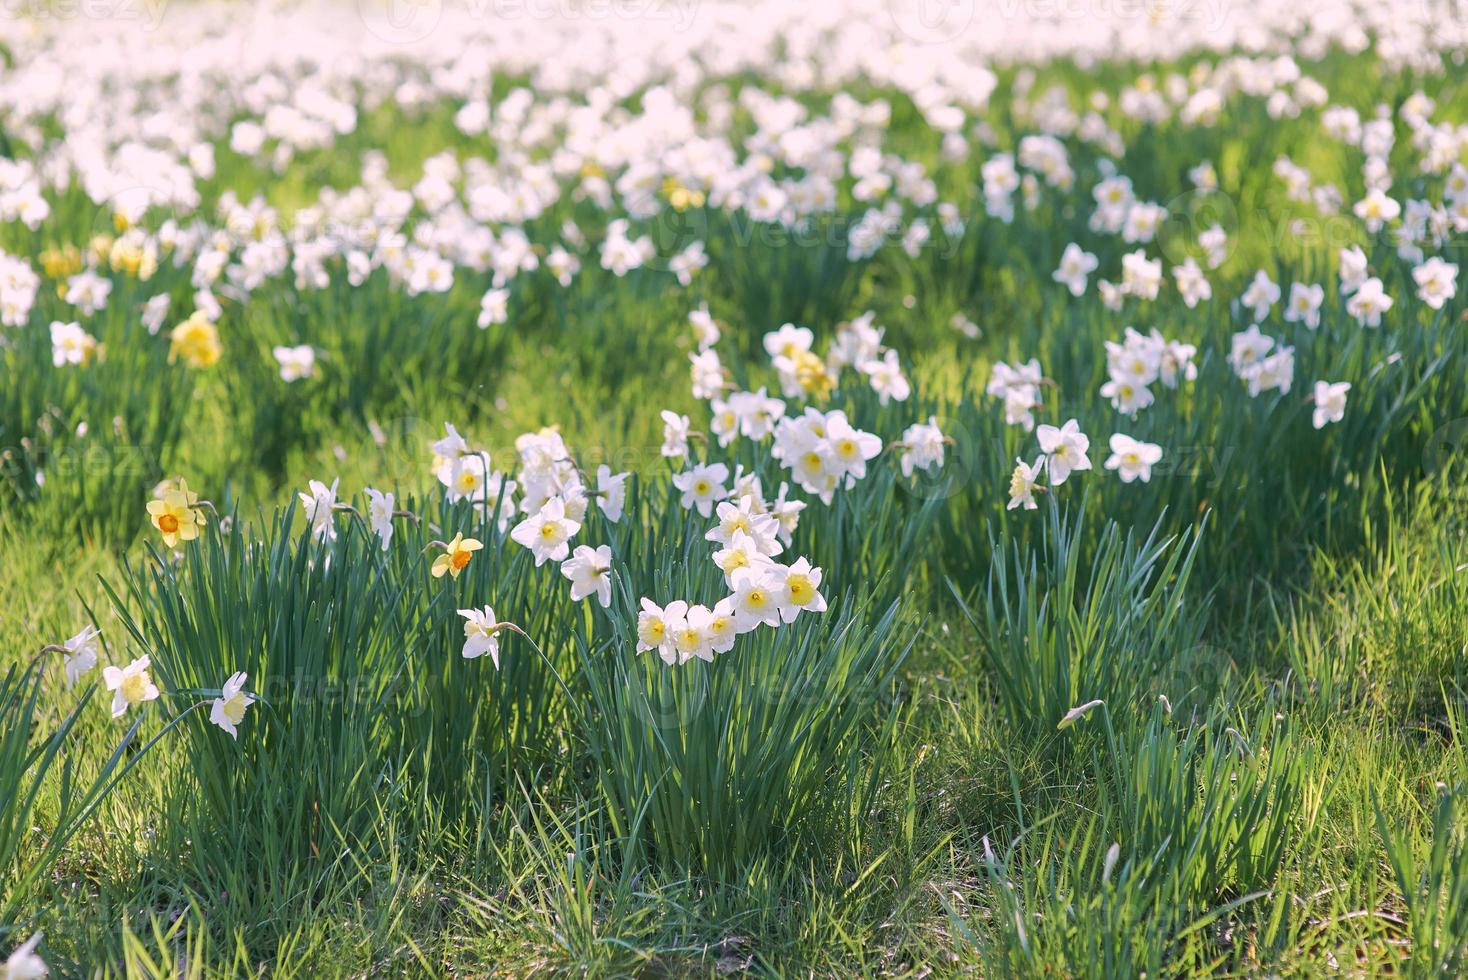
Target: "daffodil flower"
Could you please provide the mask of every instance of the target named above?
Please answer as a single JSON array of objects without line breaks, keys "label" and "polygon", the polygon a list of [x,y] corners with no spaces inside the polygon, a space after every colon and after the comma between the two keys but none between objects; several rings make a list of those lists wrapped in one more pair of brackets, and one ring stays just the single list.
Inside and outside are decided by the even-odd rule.
[{"label": "daffodil flower", "polygon": [[161,534],[165,546],[175,549],[180,541],[192,541],[198,537],[199,531],[206,523],[206,518],[202,510],[195,507],[198,501],[198,494],[189,490],[185,481],[179,480],[176,486],[164,484],[158,497],[148,503],[146,509],[152,524]]},{"label": "daffodil flower", "polygon": [[212,702],[210,722],[237,739],[237,727],[243,719],[246,709],[257,699],[243,690],[249,676],[244,672],[236,672],[224,683],[220,697]]},{"label": "daffodil flower", "polygon": [[112,718],[121,717],[129,708],[158,698],[161,694],[150,675],[150,657],[145,655],[122,668],[111,666],[104,668],[103,675],[106,688],[114,693],[111,709]]},{"label": "daffodil flower", "polygon": [[35,951],[43,936],[38,931],[13,951],[0,967],[0,977],[4,980],[42,980],[49,975],[48,967]]},{"label": "daffodil flower", "polygon": [[571,581],[571,596],[574,601],[580,601],[594,594],[604,610],[611,605],[611,550],[609,545],[602,545],[594,549],[586,544],[577,547],[571,557],[560,565],[562,574]]},{"label": "daffodil flower", "polygon": [[431,567],[431,573],[434,578],[440,578],[447,573],[456,579],[471,560],[473,553],[482,549],[484,544],[474,538],[465,538],[460,532],[445,547],[445,552],[436,558]]},{"label": "daffodil flower", "polygon": [[498,633],[505,627],[498,622],[493,609],[487,605],[480,609],[459,609],[458,614],[466,620],[464,627],[465,641],[462,651],[462,656],[467,659],[475,659],[488,653],[497,670],[499,666],[499,644]]},{"label": "daffodil flower", "polygon": [[97,639],[101,632],[94,626],[89,624],[82,631],[65,641],[63,647],[67,651],[64,662],[64,668],[68,688],[73,687],[76,681],[94,668],[98,661]]}]

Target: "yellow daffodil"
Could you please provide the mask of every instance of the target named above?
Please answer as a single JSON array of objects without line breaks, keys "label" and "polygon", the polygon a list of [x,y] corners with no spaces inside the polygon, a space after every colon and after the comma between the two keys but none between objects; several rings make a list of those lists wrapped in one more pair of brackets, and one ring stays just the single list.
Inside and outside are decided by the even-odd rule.
[{"label": "yellow daffodil", "polygon": [[113,242],[113,236],[105,234],[96,234],[89,240],[89,249],[94,260],[100,264],[106,262],[111,250]]},{"label": "yellow daffodil", "polygon": [[55,280],[62,280],[82,270],[83,266],[81,253],[75,245],[67,244],[62,246],[45,249],[40,254],[40,262],[46,277]]},{"label": "yellow daffodil", "polygon": [[180,541],[192,541],[198,537],[199,529],[206,525],[206,518],[202,510],[195,507],[198,501],[198,495],[188,489],[185,481],[179,480],[176,487],[167,483],[160,485],[158,497],[146,504],[151,524],[161,533],[164,544],[170,548],[176,547]]},{"label": "yellow daffodil", "polygon": [[809,351],[795,351],[792,357],[795,365],[795,376],[802,389],[815,400],[824,400],[830,393],[834,385],[834,381],[823,360]]},{"label": "yellow daffodil", "polygon": [[483,545],[480,541],[457,534],[452,541],[447,544],[445,553],[436,558],[431,568],[432,577],[441,578],[446,572],[456,579],[469,563],[474,552],[482,549]]},{"label": "yellow daffodil", "polygon": [[157,269],[157,257],[156,248],[141,232],[133,231],[121,236],[114,242],[109,254],[109,263],[113,268],[144,281],[148,280]]},{"label": "yellow daffodil", "polygon": [[216,327],[200,310],[195,312],[171,331],[170,363],[181,357],[191,368],[208,368],[219,361],[222,351]]},{"label": "yellow daffodil", "polygon": [[681,212],[690,207],[699,207],[703,205],[706,196],[700,191],[685,187],[675,178],[670,176],[665,179],[662,186],[662,190],[664,195],[675,210]]}]

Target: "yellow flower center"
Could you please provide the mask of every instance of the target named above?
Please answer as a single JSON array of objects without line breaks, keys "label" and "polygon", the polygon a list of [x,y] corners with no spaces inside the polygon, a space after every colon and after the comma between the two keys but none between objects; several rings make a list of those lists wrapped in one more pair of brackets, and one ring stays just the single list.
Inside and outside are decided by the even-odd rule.
[{"label": "yellow flower center", "polygon": [[177,533],[179,529],[180,525],[178,517],[172,514],[163,514],[158,519],[158,527],[163,533],[170,534]]},{"label": "yellow flower center", "polygon": [[120,690],[126,700],[131,703],[137,703],[141,701],[146,693],[149,682],[149,677],[147,673],[139,673],[126,676],[122,681]]},{"label": "yellow flower center", "polygon": [[1009,491],[1010,497],[1021,497],[1027,492],[1028,484],[1024,471],[1017,466],[1012,475]]},{"label": "yellow flower center", "polygon": [[232,724],[238,725],[243,718],[248,702],[243,694],[238,694],[225,702],[222,708],[224,714]]},{"label": "yellow flower center", "polygon": [[808,577],[801,575],[790,575],[787,580],[787,585],[792,603],[799,606],[804,606],[814,598],[815,590]]}]

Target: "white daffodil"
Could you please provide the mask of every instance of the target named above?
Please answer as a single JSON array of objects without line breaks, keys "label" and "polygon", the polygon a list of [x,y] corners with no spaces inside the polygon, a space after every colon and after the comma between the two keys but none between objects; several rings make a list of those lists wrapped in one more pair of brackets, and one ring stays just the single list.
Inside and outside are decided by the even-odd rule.
[{"label": "white daffodil", "polygon": [[559,497],[552,497],[540,510],[519,523],[510,533],[511,539],[531,551],[534,556],[537,567],[547,560],[563,561],[569,553],[568,541],[580,528],[580,524],[567,516],[565,502]]},{"label": "white daffodil", "polygon": [[878,394],[880,404],[885,405],[891,400],[900,402],[905,400],[911,395],[911,386],[900,367],[898,355],[895,350],[888,349],[882,357],[868,360],[858,365],[858,370],[868,376],[871,387]]},{"label": "white daffodil", "polygon": [[253,695],[244,692],[244,686],[249,676],[244,672],[236,672],[223,685],[220,697],[212,701],[210,722],[237,739],[238,734],[237,727],[243,719],[246,709],[256,700]]},{"label": "white daffodil", "polygon": [[1324,297],[1324,288],[1317,284],[1297,283],[1292,284],[1283,318],[1288,322],[1302,322],[1311,329],[1318,328],[1320,321],[1320,310]]},{"label": "white daffodil", "polygon": [[561,572],[571,583],[571,596],[574,601],[580,601],[594,594],[603,608],[609,608],[611,600],[611,549],[607,544],[594,548],[583,544],[574,550],[571,557],[562,563]]},{"label": "white daffodil", "polygon": [[683,617],[672,625],[672,643],[676,656],[677,663],[682,664],[694,658],[712,662],[713,652],[708,626],[712,616],[711,612],[707,607],[700,605],[691,605],[687,609]]},{"label": "white daffodil", "polygon": [[133,661],[125,667],[107,666],[102,673],[107,690],[114,692],[111,708],[112,718],[120,717],[130,708],[158,698],[161,693],[152,680],[150,672],[150,657],[146,655]]},{"label": "white daffodil", "polygon": [[1011,510],[1021,507],[1027,510],[1035,510],[1038,506],[1034,496],[1038,479],[1046,457],[1040,456],[1033,465],[1027,464],[1021,459],[1016,458],[1016,466],[1012,473],[1009,488],[1009,499],[1006,509]]},{"label": "white daffodil", "polygon": [[778,555],[783,549],[778,537],[779,523],[777,519],[759,508],[753,495],[747,494],[740,497],[737,502],[723,501],[718,504],[716,510],[719,523],[705,534],[705,540],[728,546],[738,532],[748,537],[760,553],[770,556]]},{"label": "white daffodil", "polygon": [[681,493],[681,503],[684,508],[696,508],[702,517],[709,517],[716,502],[724,499],[727,495],[725,484],[729,476],[729,469],[722,463],[696,465],[688,471],[673,476],[672,483]]},{"label": "white daffodil", "polygon": [[64,642],[63,646],[67,652],[64,658],[64,669],[68,688],[73,687],[76,681],[96,667],[99,654],[97,641],[100,636],[100,630],[90,624],[81,631]]},{"label": "white daffodil", "polygon": [[1413,278],[1418,287],[1418,296],[1426,305],[1435,310],[1442,308],[1445,303],[1456,295],[1456,280],[1459,270],[1456,264],[1446,262],[1436,256],[1415,267],[1412,271]]},{"label": "white daffodil", "polygon": [[822,578],[822,569],[811,566],[806,558],[802,557],[788,567],[775,566],[781,587],[778,599],[781,619],[786,623],[793,622],[801,612],[824,612],[827,608],[825,599],[819,591]]},{"label": "white daffodil", "polygon": [[314,374],[316,357],[314,349],[308,345],[298,346],[276,346],[272,348],[272,353],[279,366],[279,373],[282,380],[288,383],[310,377]]},{"label": "white daffodil", "polygon": [[1040,425],[1036,431],[1041,450],[1045,455],[1052,487],[1065,483],[1072,471],[1082,471],[1091,469],[1091,463],[1087,455],[1090,439],[1079,430],[1078,420],[1070,419],[1060,429],[1050,425]]},{"label": "white daffodil", "polygon": [[724,597],[710,611],[704,629],[711,652],[716,654],[727,652],[733,647],[739,633],[736,614],[732,597]]},{"label": "white daffodil", "polygon": [[1347,302],[1347,312],[1365,327],[1376,327],[1380,325],[1383,314],[1392,308],[1394,301],[1385,291],[1381,280],[1375,277],[1370,277],[1364,281]]},{"label": "white daffodil", "polygon": [[661,454],[665,457],[676,460],[687,458],[691,426],[689,418],[685,415],[681,415],[664,409],[660,414],[664,424],[663,442],[661,448]]},{"label": "white daffodil", "polygon": [[1312,417],[1313,427],[1318,430],[1328,424],[1341,421],[1344,415],[1348,391],[1353,387],[1349,382],[1332,383],[1324,381],[1317,381],[1310,398],[1314,406]]},{"label": "white daffodil", "polygon": [[778,626],[782,618],[780,597],[784,590],[784,584],[780,575],[768,567],[757,568],[747,567],[736,570],[731,578],[732,602],[736,620],[736,628],[741,632],[747,632],[759,625]]},{"label": "white daffodil", "polygon": [[1242,296],[1241,302],[1244,307],[1250,309],[1255,320],[1262,321],[1267,317],[1273,306],[1281,297],[1281,288],[1269,278],[1265,271],[1259,270]]},{"label": "white daffodil", "polygon": [[339,478],[328,487],[319,481],[313,480],[308,483],[309,493],[299,493],[298,497],[314,537],[319,541],[330,542],[336,538],[334,515]]},{"label": "white daffodil", "polygon": [[1093,254],[1085,251],[1077,244],[1069,243],[1063,252],[1059,266],[1052,275],[1053,280],[1066,286],[1072,295],[1076,297],[1082,296],[1086,292],[1088,277],[1098,268],[1098,258]]},{"label": "white daffodil", "polygon": [[12,951],[0,968],[0,980],[42,980],[48,976],[49,972],[47,965],[36,952],[43,935],[38,932]]},{"label": "white daffodil", "polygon": [[612,473],[609,466],[602,464],[597,469],[597,500],[602,513],[612,524],[620,521],[624,509],[626,494],[625,483],[630,473]]},{"label": "white daffodil", "polygon": [[498,634],[501,628],[492,608],[487,605],[479,609],[461,609],[456,612],[465,619],[464,630],[465,640],[462,650],[462,657],[466,659],[475,659],[488,654],[497,669],[499,668],[499,641]]},{"label": "white daffodil", "polygon": [[902,451],[899,457],[899,465],[904,477],[910,477],[916,469],[927,469],[943,466],[946,440],[936,421],[936,417],[930,416],[928,423],[915,423],[904,431],[901,438]]},{"label": "white daffodil", "polygon": [[1106,469],[1116,471],[1123,483],[1130,483],[1137,479],[1146,482],[1150,482],[1151,468],[1161,459],[1162,451],[1160,446],[1139,441],[1123,434],[1118,433],[1111,436],[1109,442],[1111,454],[1103,465]]},{"label": "white daffodil", "polygon": [[368,500],[368,519],[372,532],[379,537],[383,551],[387,551],[394,533],[393,518],[396,505],[394,495],[390,492],[382,492],[370,487],[365,489]]},{"label": "white daffodil", "polygon": [[683,625],[689,605],[683,600],[675,600],[664,607],[660,607],[643,597],[637,627],[637,641],[636,652],[655,651],[664,662],[671,665],[677,662],[678,655],[674,642],[675,632]]},{"label": "white daffodil", "polygon": [[727,583],[731,585],[734,574],[740,569],[749,568],[761,569],[768,567],[771,563],[769,556],[761,550],[758,541],[740,530],[735,530],[724,548],[713,553],[713,562],[723,571]]}]

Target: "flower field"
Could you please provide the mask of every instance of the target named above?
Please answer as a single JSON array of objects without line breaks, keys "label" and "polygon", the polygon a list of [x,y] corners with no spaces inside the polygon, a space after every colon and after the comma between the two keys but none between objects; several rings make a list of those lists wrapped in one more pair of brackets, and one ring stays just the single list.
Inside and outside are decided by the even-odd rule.
[{"label": "flower field", "polygon": [[347,4],[26,1],[0,21],[0,977],[1264,977],[1468,976],[1468,248],[1468,8],[1456,0],[1051,3],[1044,0],[363,0]]}]

